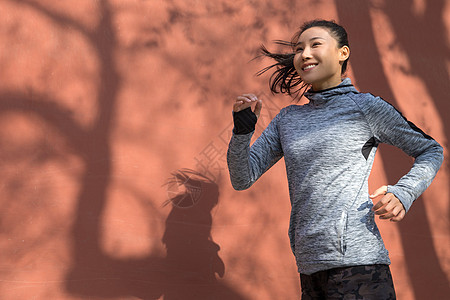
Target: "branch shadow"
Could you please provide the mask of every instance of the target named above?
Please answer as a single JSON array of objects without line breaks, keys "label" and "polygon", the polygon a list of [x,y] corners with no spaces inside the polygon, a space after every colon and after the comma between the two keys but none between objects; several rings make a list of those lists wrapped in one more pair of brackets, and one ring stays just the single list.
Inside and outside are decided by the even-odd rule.
[{"label": "branch shadow", "polygon": [[[385,1],[387,6],[385,11],[393,25],[399,43],[406,52],[412,64],[412,72],[417,75],[426,84],[432,98],[440,113],[448,111],[448,103],[444,102],[445,97],[448,93],[449,83],[442,79],[435,81],[436,73],[448,74],[445,68],[445,62],[440,61],[447,46],[442,44],[445,40],[443,34],[445,30],[440,14],[436,14],[443,2],[441,1],[431,9],[431,1],[427,1],[427,19],[431,17],[434,21],[430,23],[416,19],[410,15],[410,1]],[[432,234],[429,221],[426,214],[422,196],[415,203],[405,219],[398,224],[409,277],[414,294],[416,299],[444,299],[450,293],[450,289],[447,278],[433,244],[428,241]],[[352,38],[352,69],[362,90],[371,90],[384,97],[397,107],[396,99],[383,69],[373,31],[371,21],[369,1],[354,1],[344,0],[335,2],[341,24],[349,29],[349,34]],[[380,149],[388,183],[394,183],[409,170],[411,163],[400,150],[393,147],[382,145]],[[434,49],[439,56],[428,57],[425,61],[417,58],[423,53],[433,53]],[[446,137],[449,130],[448,124],[443,123]],[[428,39],[432,41],[435,45],[430,51]],[[425,47],[418,51],[417,45]],[[427,36],[419,37],[419,33]],[[426,241],[419,238],[424,236]],[[445,119],[441,114],[441,121]]]},{"label": "branch shadow", "polygon": [[[79,183],[80,187],[78,194],[75,220],[73,225],[72,266],[65,279],[66,292],[88,298],[97,296],[107,298],[134,296],[144,299],[157,299],[164,295],[164,299],[232,299],[239,300],[245,298],[225,284],[217,280],[216,274],[222,277],[225,271],[225,266],[218,254],[220,246],[212,240],[211,233],[212,220],[211,211],[218,202],[219,192],[218,185],[202,174],[187,170],[179,170],[167,185],[184,186],[186,190],[175,195],[170,202],[173,206],[167,219],[163,241],[167,249],[167,257],[150,254],[145,257],[137,259],[117,259],[106,254],[100,244],[102,237],[102,220],[111,184],[112,168],[111,133],[113,127],[121,81],[114,59],[114,52],[117,40],[113,24],[113,13],[107,0],[98,1],[100,13],[99,22],[91,32],[75,21],[53,12],[35,2],[21,1],[20,3],[51,19],[56,25],[69,25],[83,35],[90,43],[94,50],[99,63],[100,79],[96,101],[98,113],[91,127],[86,129],[76,122],[70,111],[61,106],[58,100],[45,95],[28,94],[20,91],[3,91],[0,95],[0,110],[33,113],[54,128],[63,136],[73,152],[82,160],[85,168]],[[186,205],[186,199],[196,199],[190,205]]]}]

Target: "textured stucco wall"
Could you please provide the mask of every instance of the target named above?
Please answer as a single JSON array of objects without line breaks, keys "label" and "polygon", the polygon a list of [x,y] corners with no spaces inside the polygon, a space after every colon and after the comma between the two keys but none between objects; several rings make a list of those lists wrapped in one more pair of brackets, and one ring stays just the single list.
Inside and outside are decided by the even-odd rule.
[{"label": "textured stucco wall", "polygon": [[[113,0],[21,1],[5,0],[0,3],[0,171],[0,298],[5,300],[30,299],[299,299],[299,280],[287,235],[290,208],[283,160],[279,162],[249,190],[238,193],[232,189],[226,168],[225,155],[231,129],[231,106],[237,94],[254,92],[264,98],[265,104],[256,132],[256,137],[281,108],[292,103],[288,97],[270,95],[267,84],[268,76],[254,77],[255,73],[270,62],[254,59],[262,43],[273,49],[273,40],[290,38],[302,22],[315,18],[336,19],[348,29],[352,51],[349,74],[358,89],[382,96],[443,145],[448,159],[450,72],[449,42],[450,20],[450,0],[358,0],[313,1],[265,0],[208,1],[204,0]],[[378,222],[392,259],[392,270],[399,299],[444,299],[450,293],[449,164],[445,163],[432,185],[414,205],[404,221],[398,224]],[[375,163],[370,183],[372,191],[380,185],[395,183],[413,161],[395,148],[382,146]]]}]

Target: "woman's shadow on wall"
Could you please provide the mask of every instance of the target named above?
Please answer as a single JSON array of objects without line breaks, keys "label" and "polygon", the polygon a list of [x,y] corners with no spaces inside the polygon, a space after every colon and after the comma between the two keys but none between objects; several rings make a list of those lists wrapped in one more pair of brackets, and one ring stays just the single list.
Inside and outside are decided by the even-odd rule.
[{"label": "woman's shadow on wall", "polygon": [[219,255],[220,246],[213,241],[211,234],[212,220],[211,210],[217,205],[219,197],[219,189],[217,184],[202,174],[188,169],[183,169],[174,173],[172,177],[166,182],[169,199],[163,204],[172,206],[165,223],[165,230],[162,240],[167,250],[165,258],[150,255],[146,258],[134,260],[130,259],[124,260],[112,258],[99,251],[92,253],[96,247],[92,245],[76,249],[78,261],[73,267],[67,278],[67,288],[71,293],[84,296],[96,296],[110,298],[133,296],[143,299],[158,299],[162,297],[166,300],[183,299],[187,300],[202,299],[222,299],[239,300],[244,298],[218,280],[217,276],[223,277],[225,272],[225,266]]}]

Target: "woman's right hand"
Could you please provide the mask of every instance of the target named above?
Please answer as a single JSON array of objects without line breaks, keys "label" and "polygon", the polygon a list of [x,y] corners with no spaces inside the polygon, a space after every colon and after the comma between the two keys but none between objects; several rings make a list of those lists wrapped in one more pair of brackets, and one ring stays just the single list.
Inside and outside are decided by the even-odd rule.
[{"label": "woman's right hand", "polygon": [[234,112],[238,112],[252,106],[252,104],[256,102],[256,104],[253,112],[257,117],[258,119],[260,114],[262,106],[262,100],[258,99],[256,95],[252,94],[244,94],[242,95],[237,97],[235,102],[233,106],[233,110]]}]

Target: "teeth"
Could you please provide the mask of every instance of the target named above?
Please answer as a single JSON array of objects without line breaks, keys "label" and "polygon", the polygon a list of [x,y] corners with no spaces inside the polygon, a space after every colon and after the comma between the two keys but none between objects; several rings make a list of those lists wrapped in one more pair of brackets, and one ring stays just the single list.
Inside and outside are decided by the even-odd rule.
[{"label": "teeth", "polygon": [[313,65],[309,65],[303,68],[303,70],[307,70],[312,68],[316,66],[316,64],[311,64]]}]

